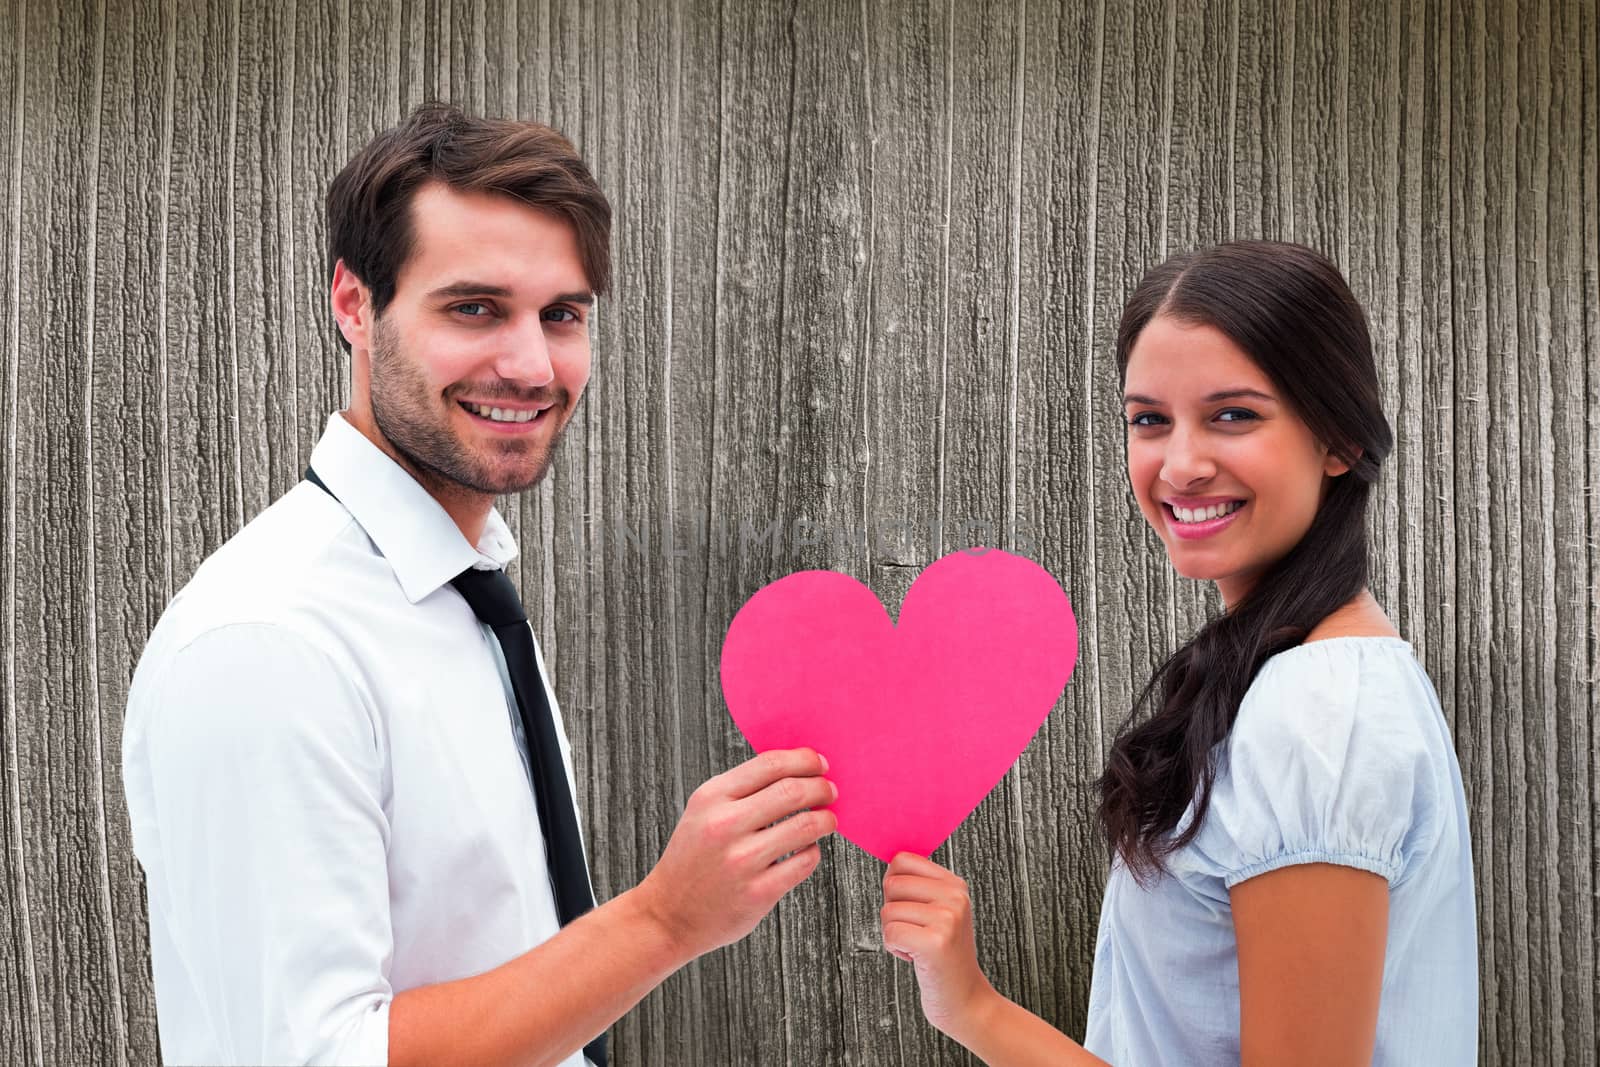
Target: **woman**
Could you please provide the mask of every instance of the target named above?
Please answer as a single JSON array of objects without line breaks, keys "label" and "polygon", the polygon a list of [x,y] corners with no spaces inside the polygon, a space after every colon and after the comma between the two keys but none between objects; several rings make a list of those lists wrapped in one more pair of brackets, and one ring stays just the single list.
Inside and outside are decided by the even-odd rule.
[{"label": "woman", "polygon": [[914,963],[927,1019],[990,1064],[1468,1064],[1476,1061],[1477,964],[1470,845],[1460,772],[1432,684],[1367,588],[1366,500],[1391,445],[1363,314],[1334,265],[1298,245],[1240,241],[1172,259],[1148,274],[1127,304],[1118,333],[1130,487],[1179,574],[1215,582],[1225,609],[1170,658],[1147,684],[1134,717],[1114,742],[1100,786],[1099,819],[1113,853],[1097,941],[1085,1048],[994,991],[978,968],[966,887],[931,860],[903,853],[888,866],[881,926],[887,950]]}]

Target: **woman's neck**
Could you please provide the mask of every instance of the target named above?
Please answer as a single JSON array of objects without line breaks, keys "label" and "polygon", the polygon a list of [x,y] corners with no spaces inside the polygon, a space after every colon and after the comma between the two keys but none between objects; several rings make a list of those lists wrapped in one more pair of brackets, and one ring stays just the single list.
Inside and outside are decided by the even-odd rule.
[{"label": "woman's neck", "polygon": [[1322,619],[1310,632],[1303,643],[1339,637],[1399,637],[1398,632],[1369,590],[1363,589],[1357,596]]}]

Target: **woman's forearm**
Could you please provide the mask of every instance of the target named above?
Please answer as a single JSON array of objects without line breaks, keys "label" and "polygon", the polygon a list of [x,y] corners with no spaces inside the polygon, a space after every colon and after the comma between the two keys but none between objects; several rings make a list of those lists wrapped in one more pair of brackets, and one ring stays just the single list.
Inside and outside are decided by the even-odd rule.
[{"label": "woman's forearm", "polygon": [[1104,1066],[1104,1062],[1036,1015],[991,989],[966,1016],[946,1030],[947,1035],[970,1051],[990,1067],[1075,1067]]}]

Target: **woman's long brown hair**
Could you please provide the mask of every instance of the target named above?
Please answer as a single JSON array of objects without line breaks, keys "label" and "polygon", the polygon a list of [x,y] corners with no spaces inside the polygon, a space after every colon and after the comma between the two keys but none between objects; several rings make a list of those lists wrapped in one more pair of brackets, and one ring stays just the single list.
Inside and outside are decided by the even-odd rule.
[{"label": "woman's long brown hair", "polygon": [[1366,318],[1335,265],[1303,245],[1266,242],[1233,242],[1172,258],[1147,274],[1125,306],[1117,337],[1118,370],[1124,381],[1130,352],[1143,330],[1157,315],[1215,328],[1239,346],[1264,372],[1313,433],[1352,469],[1334,479],[1307,533],[1289,553],[1265,570],[1241,601],[1202,628],[1155,671],[1136,702],[1134,714],[1115,739],[1100,781],[1099,821],[1109,845],[1142,883],[1163,873],[1167,856],[1191,842],[1205,818],[1215,777],[1215,750],[1229,735],[1245,692],[1268,657],[1301,643],[1318,623],[1363,591],[1369,578],[1365,516],[1370,488],[1392,446],[1392,431],[1383,413]]}]

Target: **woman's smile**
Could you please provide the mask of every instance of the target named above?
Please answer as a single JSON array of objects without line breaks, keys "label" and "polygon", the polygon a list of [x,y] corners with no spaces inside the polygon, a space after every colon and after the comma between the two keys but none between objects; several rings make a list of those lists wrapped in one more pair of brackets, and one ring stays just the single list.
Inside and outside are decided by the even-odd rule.
[{"label": "woman's smile", "polygon": [[1188,540],[1197,540],[1213,536],[1230,527],[1246,504],[1245,500],[1224,498],[1218,501],[1206,503],[1188,503],[1177,500],[1165,500],[1161,505],[1169,528],[1175,536]]}]

